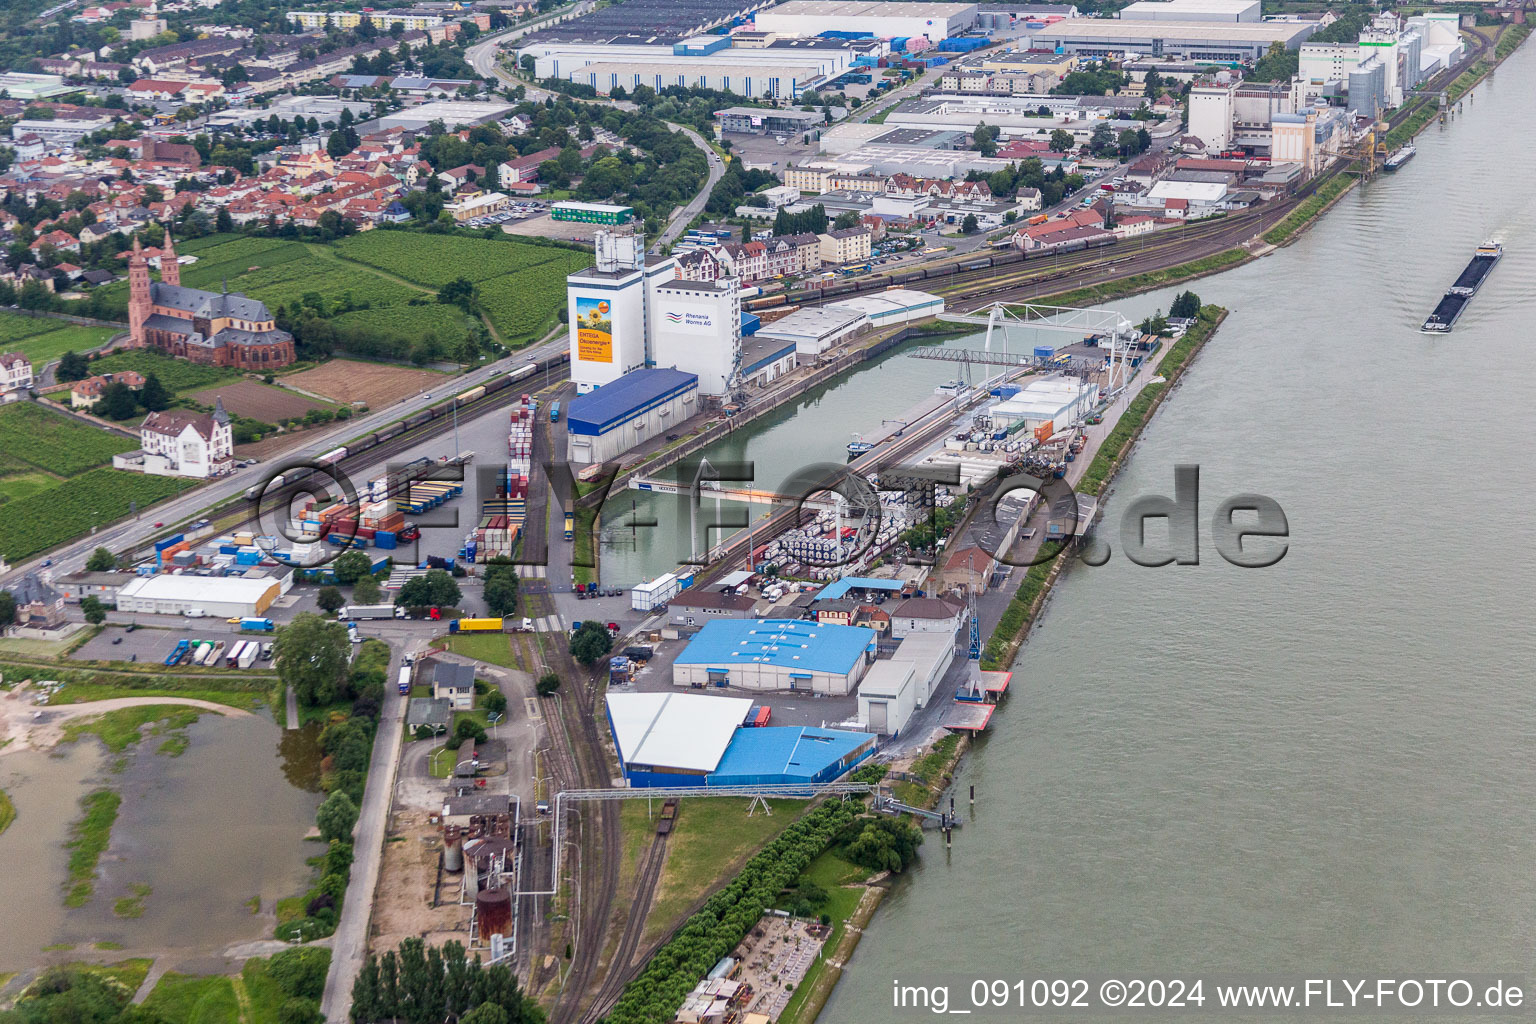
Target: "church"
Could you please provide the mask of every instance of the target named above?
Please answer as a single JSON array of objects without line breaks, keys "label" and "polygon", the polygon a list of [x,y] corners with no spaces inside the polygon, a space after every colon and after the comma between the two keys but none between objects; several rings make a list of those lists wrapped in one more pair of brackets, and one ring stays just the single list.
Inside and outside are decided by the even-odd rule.
[{"label": "church", "polygon": [[160,281],[151,281],[148,261],[136,237],[129,260],[130,299],[129,304],[130,346],[137,348],[149,348],[197,363],[263,372],[289,365],[296,359],[292,335],[277,328],[265,304],[237,293],[205,291],[181,286],[174,244],[167,230],[160,262]]}]

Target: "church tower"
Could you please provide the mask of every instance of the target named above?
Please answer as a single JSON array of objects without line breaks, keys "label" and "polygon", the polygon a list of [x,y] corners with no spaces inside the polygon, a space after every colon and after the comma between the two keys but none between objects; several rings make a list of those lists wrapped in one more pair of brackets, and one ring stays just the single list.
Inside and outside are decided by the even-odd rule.
[{"label": "church tower", "polygon": [[147,258],[143,255],[140,241],[136,235],[128,262],[129,268],[130,298],[128,305],[131,346],[142,348],[147,344],[144,325],[150,314],[152,306],[151,286]]},{"label": "church tower", "polygon": [[163,250],[160,260],[160,278],[163,283],[173,286],[180,286],[179,267],[170,230],[168,227],[165,231]]}]

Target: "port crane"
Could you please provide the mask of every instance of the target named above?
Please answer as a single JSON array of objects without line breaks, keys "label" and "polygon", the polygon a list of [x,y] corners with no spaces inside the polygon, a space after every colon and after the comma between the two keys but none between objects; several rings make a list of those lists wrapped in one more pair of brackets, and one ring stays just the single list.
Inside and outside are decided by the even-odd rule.
[{"label": "port crane", "polygon": [[[962,363],[969,384],[971,365],[1021,367],[1039,367],[1053,362],[1034,355],[1032,351],[1015,353],[1009,350],[1010,330],[1058,331],[1101,338],[1107,354],[1107,363],[1080,357],[1070,358],[1061,368],[1083,375],[1104,368],[1108,373],[1106,394],[1112,395],[1123,389],[1132,375],[1131,354],[1140,332],[1125,316],[1111,309],[1056,306],[1036,303],[1011,304],[997,301],[967,313],[942,312],[937,317],[946,322],[984,326],[986,334],[982,350],[931,346],[915,349],[908,354],[916,358]],[[994,335],[999,341],[994,348]]]}]

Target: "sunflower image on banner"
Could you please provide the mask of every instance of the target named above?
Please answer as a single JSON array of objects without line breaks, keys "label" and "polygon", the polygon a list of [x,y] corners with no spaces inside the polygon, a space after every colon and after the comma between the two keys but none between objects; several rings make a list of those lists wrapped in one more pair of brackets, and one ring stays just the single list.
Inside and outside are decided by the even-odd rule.
[{"label": "sunflower image on banner", "polygon": [[613,363],[613,346],[611,312],[610,303],[605,299],[593,297],[578,296],[576,300],[577,325],[577,357],[583,361]]}]

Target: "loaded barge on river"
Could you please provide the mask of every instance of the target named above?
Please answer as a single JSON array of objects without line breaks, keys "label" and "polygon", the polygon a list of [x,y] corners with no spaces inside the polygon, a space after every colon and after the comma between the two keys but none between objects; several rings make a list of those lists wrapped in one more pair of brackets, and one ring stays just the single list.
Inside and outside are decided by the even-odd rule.
[{"label": "loaded barge on river", "polygon": [[1423,324],[1421,330],[1428,333],[1445,333],[1450,331],[1472,298],[1480,288],[1495,265],[1503,256],[1502,244],[1495,242],[1490,242],[1479,246],[1472,259]]}]

